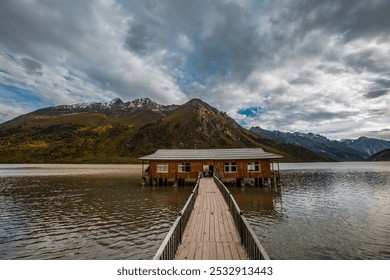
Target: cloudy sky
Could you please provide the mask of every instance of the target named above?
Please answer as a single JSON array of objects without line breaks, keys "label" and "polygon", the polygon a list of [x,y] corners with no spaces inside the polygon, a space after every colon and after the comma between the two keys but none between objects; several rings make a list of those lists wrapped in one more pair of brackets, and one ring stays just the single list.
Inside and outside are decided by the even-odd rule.
[{"label": "cloudy sky", "polygon": [[245,127],[257,126],[272,130],[310,132],[319,133],[332,139],[355,138],[363,135],[390,140],[390,0],[309,0],[216,0],[210,1],[160,0],[98,0],[94,1],[32,0],[0,0],[0,123],[39,108],[62,104],[110,100],[117,97],[127,101],[142,97],[148,97],[161,104],[181,104],[196,96],[227,113]]}]

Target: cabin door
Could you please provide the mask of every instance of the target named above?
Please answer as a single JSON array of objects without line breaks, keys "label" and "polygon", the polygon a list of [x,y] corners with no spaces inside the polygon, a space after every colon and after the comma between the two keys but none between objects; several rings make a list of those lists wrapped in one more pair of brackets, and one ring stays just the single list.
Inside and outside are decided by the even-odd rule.
[{"label": "cabin door", "polygon": [[205,177],[212,177],[213,175],[214,170],[214,166],[212,165],[203,165],[203,173]]},{"label": "cabin door", "polygon": [[209,165],[209,176],[212,177],[213,177],[214,167],[213,165]]}]

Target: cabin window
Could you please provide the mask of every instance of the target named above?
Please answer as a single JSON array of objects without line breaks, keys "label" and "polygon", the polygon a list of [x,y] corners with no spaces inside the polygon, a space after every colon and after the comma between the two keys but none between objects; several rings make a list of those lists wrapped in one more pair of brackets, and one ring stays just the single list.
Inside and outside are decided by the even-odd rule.
[{"label": "cabin window", "polygon": [[190,172],[190,163],[183,163],[179,164],[178,168],[178,172]]},{"label": "cabin window", "polygon": [[236,162],[226,162],[224,166],[224,172],[227,173],[236,173],[237,171],[237,166]]},{"label": "cabin window", "polygon": [[157,173],[168,173],[168,163],[160,163],[158,164],[157,165]]},{"label": "cabin window", "polygon": [[260,167],[259,162],[248,162],[248,172],[258,172],[260,171]]}]

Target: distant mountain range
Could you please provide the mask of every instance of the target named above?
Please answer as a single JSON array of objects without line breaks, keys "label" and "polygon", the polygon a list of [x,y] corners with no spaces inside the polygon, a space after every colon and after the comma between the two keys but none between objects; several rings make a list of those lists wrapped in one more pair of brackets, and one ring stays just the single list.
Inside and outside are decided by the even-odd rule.
[{"label": "distant mountain range", "polygon": [[278,143],[271,139],[254,133],[242,127],[225,113],[221,112],[199,99],[193,99],[182,105],[160,105],[147,98],[137,99],[126,103],[117,98],[108,103],[86,103],[71,105],[63,105],[41,109],[25,115],[20,116],[10,121],[0,124],[0,163],[121,163],[136,162],[138,157],[151,153],[161,148],[215,148],[260,147],[267,151],[277,153],[284,156],[286,161],[324,161],[328,159],[302,147],[286,143]]},{"label": "distant mountain range", "polygon": [[274,131],[265,130],[259,127],[252,127],[250,130],[258,134],[269,138],[279,143],[285,143],[297,145],[303,147],[330,159],[340,161],[354,161],[365,160],[374,154],[390,148],[390,141],[379,139],[365,137],[361,137],[355,140],[349,139],[343,139],[339,141],[335,140],[331,140],[321,135],[310,133],[302,133],[296,132],[292,133],[288,132]]}]

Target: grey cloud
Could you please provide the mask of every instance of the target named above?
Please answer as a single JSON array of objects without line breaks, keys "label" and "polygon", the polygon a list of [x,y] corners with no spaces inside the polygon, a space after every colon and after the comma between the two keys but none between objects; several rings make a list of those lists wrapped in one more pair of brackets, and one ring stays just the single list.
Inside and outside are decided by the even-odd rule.
[{"label": "grey cloud", "polygon": [[[381,129],[383,130],[375,131],[370,131],[366,132],[365,136],[369,137],[382,139],[390,141],[390,129]],[[356,135],[356,138],[361,136],[361,133],[360,135]]]},{"label": "grey cloud", "polygon": [[196,1],[189,1],[173,0],[163,1],[147,0],[138,2],[126,1],[120,1],[123,9],[132,15],[132,19],[128,24],[128,35],[125,44],[130,50],[136,51],[154,51],[159,48],[164,49],[168,49],[175,45],[178,34],[185,34],[191,37],[200,30],[204,16],[208,9],[206,4]]},{"label": "grey cloud", "polygon": [[378,98],[382,96],[386,95],[390,93],[390,79],[383,78],[373,79],[371,90],[367,92],[364,96],[365,97],[368,99],[373,99]]},{"label": "grey cloud", "polygon": [[377,98],[385,95],[390,93],[390,89],[385,89],[381,90],[371,91],[366,94],[365,95],[366,98],[371,99]]},{"label": "grey cloud", "polygon": [[[222,76],[228,74],[230,80],[242,81],[255,69],[261,66],[269,65],[272,58],[269,48],[257,32],[258,27],[254,16],[250,10],[249,11],[232,3],[228,5],[218,6],[215,8],[218,14],[213,16],[217,19],[210,28],[208,35],[199,39],[195,47],[196,51],[193,55],[189,57],[190,65],[187,66],[199,75],[199,79],[202,83],[211,76]],[[258,17],[263,16],[259,12]]]},{"label": "grey cloud", "polygon": [[71,1],[38,1],[30,2],[14,0],[5,0],[1,2],[0,15],[1,20],[0,29],[1,44],[11,52],[17,52],[28,55],[32,58],[43,62],[54,63],[63,51],[76,51],[84,35],[83,28],[87,28],[90,17],[90,6],[84,1],[75,2]]},{"label": "grey cloud", "polygon": [[[258,26],[256,22],[263,12],[252,7],[244,8],[232,2],[210,1],[203,3],[195,1],[190,2],[174,0],[175,1],[163,1],[164,5],[158,5],[159,1],[144,1],[137,6],[138,12],[134,14],[134,20],[129,27],[129,34],[126,45],[133,51],[153,51],[159,48],[181,53],[176,42],[179,34],[184,34],[192,41],[194,52],[187,54],[186,64],[182,67],[192,74],[189,78],[204,83],[214,77],[220,77],[228,73],[232,74],[231,78],[239,80],[244,78],[256,67],[269,56],[269,51],[257,33]],[[134,10],[133,6],[127,4],[128,10]]]},{"label": "grey cloud", "polygon": [[125,46],[132,51],[133,51],[139,54],[145,54],[147,47],[148,41],[152,40],[150,35],[149,35],[145,26],[137,24],[130,24],[128,35],[125,42]]},{"label": "grey cloud", "polygon": [[371,1],[359,0],[346,0],[342,1],[322,0],[315,0],[311,1],[292,1],[289,7],[284,10],[284,14],[287,19],[295,21],[299,23],[299,28],[295,30],[297,35],[303,35],[312,30],[320,29],[331,33],[335,33],[339,34],[347,41],[362,37],[382,36],[388,39],[390,28],[390,19],[388,15],[390,8],[390,2],[386,0]]},{"label": "grey cloud", "polygon": [[353,112],[347,112],[343,111],[339,112],[331,112],[323,111],[321,112],[310,112],[303,114],[305,115],[304,118],[305,119],[309,121],[318,121],[331,120],[336,118],[341,119],[349,117],[355,115],[355,113]]},{"label": "grey cloud", "polygon": [[31,75],[36,75],[41,76],[43,72],[39,71],[42,69],[42,65],[40,63],[26,57],[21,59],[20,60],[25,69],[26,73],[30,74]]},{"label": "grey cloud", "polygon": [[374,51],[372,50],[363,50],[365,51],[358,52],[354,54],[349,55],[344,58],[345,62],[352,68],[359,72],[363,71],[368,70],[372,72],[382,73],[384,71],[388,70],[388,61],[384,61],[382,57]]},{"label": "grey cloud", "polygon": [[304,71],[300,73],[299,73],[298,77],[294,79],[289,81],[289,84],[294,85],[302,85],[307,84],[311,85],[315,84],[315,77],[313,73],[308,71]]},{"label": "grey cloud", "polygon": [[378,87],[385,88],[390,88],[390,79],[379,78],[379,79],[374,80],[374,82]]}]

